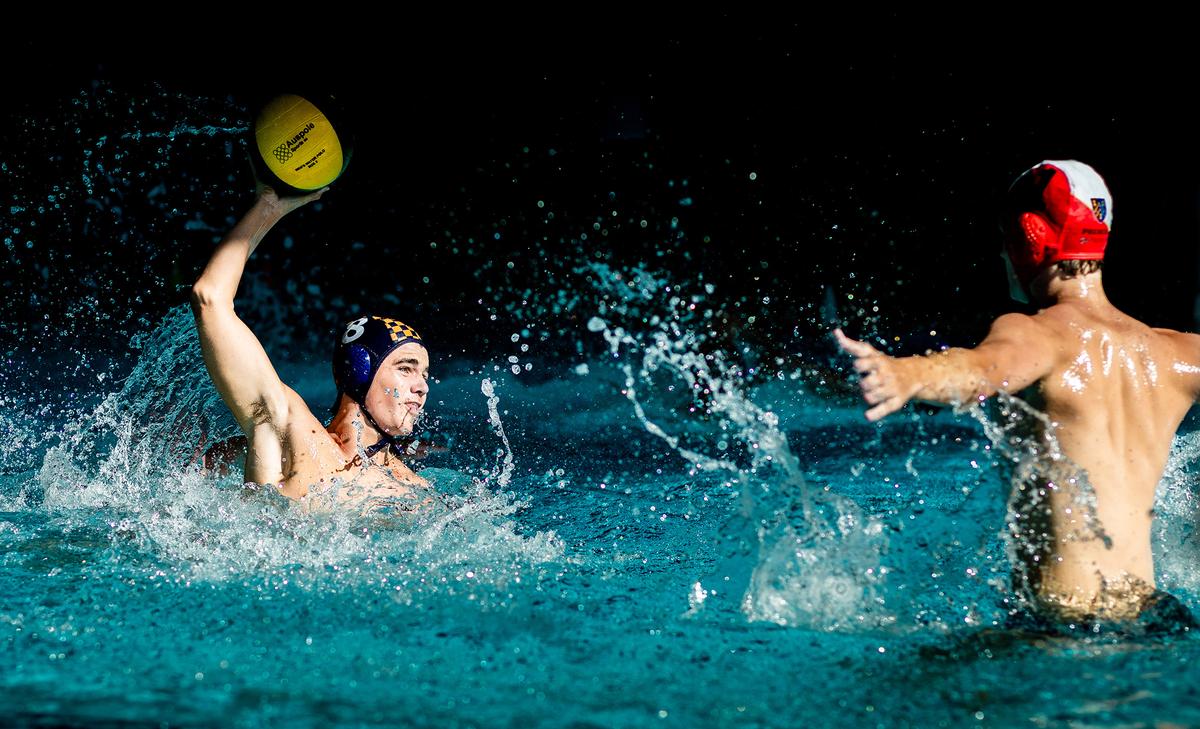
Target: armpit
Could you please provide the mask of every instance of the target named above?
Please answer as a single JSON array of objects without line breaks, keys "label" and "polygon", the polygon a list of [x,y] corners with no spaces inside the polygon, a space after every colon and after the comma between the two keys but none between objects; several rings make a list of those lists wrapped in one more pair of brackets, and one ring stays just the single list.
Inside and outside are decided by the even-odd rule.
[{"label": "armpit", "polygon": [[272,398],[264,397],[250,405],[251,422],[253,426],[272,424],[278,429],[286,422],[288,411],[288,404],[285,396]]}]

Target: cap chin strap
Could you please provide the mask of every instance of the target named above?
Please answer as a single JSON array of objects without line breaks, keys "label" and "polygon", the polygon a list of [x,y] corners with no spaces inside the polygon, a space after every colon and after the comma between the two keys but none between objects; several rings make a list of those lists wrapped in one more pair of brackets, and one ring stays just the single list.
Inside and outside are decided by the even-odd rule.
[{"label": "cap chin strap", "polygon": [[409,447],[415,439],[411,436],[394,436],[389,434],[381,428],[363,403],[356,403],[372,428],[376,430],[380,437],[377,442],[364,448],[366,458],[369,459],[385,448],[390,448],[391,452],[399,457],[407,455]]},{"label": "cap chin strap", "polygon": [[1007,252],[1003,251],[1001,255],[1005,263],[1009,286],[1009,296],[1015,301],[1022,304],[1029,304],[1030,300],[1028,296],[1025,292],[1024,287],[1014,267],[1011,259]]}]

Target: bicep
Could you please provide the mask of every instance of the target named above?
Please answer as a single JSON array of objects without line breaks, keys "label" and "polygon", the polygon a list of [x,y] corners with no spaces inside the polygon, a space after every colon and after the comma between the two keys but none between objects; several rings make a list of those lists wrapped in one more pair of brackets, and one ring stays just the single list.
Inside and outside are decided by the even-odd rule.
[{"label": "bicep", "polygon": [[204,361],[216,388],[245,433],[249,436],[256,426],[269,421],[279,429],[285,425],[288,400],[285,389],[260,342],[229,305],[204,305],[196,303],[194,310]]}]

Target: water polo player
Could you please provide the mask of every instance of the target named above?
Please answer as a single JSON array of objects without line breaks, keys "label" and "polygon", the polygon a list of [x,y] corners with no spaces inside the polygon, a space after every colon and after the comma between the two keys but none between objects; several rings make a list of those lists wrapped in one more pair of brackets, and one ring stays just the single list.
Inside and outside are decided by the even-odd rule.
[{"label": "water polo player", "polygon": [[314,416],[300,396],[280,379],[258,339],[234,311],[234,299],[246,261],[270,229],[288,213],[320,197],[325,190],[293,197],[281,197],[269,188],[262,188],[250,209],[220,243],[192,289],[193,309],[205,362],[213,382],[247,438],[244,478],[247,483],[271,485],[284,495],[310,506],[399,500],[415,502],[427,484],[402,461],[407,440],[428,396],[429,355],[419,334],[403,322],[367,313],[353,318],[338,335],[332,363],[338,394],[334,417],[327,427]]},{"label": "water polo player", "polygon": [[[1035,315],[1008,314],[996,319],[985,339],[974,349],[955,348],[925,356],[893,358],[837,332],[841,346],[853,356],[871,421],[899,410],[911,399],[964,405],[1002,391],[1014,393],[1030,388],[1028,396],[1043,409],[1063,452],[1074,465],[1052,457],[1043,458],[1028,479],[1014,479],[1010,519],[1017,593],[1025,602],[1015,615],[1047,625],[1094,631],[1102,621],[1181,631],[1195,626],[1183,605],[1156,589],[1151,539],[1155,490],[1165,468],[1175,432],[1200,392],[1200,336],[1149,327],[1116,309],[1106,298],[1101,279],[1102,261],[1113,216],[1112,200],[1104,181],[1090,166],[1074,161],[1046,161],[1023,173],[1009,190],[1005,253],[1015,296],[1043,307]],[[1078,497],[1089,482],[1093,492],[1082,509]]]}]

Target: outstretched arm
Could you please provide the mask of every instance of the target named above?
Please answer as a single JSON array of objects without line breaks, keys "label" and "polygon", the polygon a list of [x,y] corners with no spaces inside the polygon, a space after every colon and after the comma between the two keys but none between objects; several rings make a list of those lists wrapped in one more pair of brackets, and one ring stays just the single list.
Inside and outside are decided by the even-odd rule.
[{"label": "outstretched arm", "polygon": [[990,396],[999,390],[1018,391],[1046,376],[1054,367],[1058,354],[1054,341],[1032,317],[1010,313],[996,320],[984,341],[974,349],[955,348],[923,356],[895,358],[879,352],[869,344],[848,338],[840,329],[834,332],[842,349],[854,356],[854,368],[863,375],[860,383],[864,398],[871,407],[866,412],[867,420],[876,421],[902,408],[909,400],[916,399],[954,405],[959,405]]},{"label": "outstretched arm", "polygon": [[259,341],[235,313],[233,303],[246,261],[272,226],[289,212],[320,197],[325,190],[299,197],[281,198],[269,188],[263,188],[259,193],[253,206],[222,240],[192,290],[192,304],[206,366],[217,389],[246,435],[252,438],[255,427],[272,422],[277,429],[286,421],[287,401],[284,387]]}]

